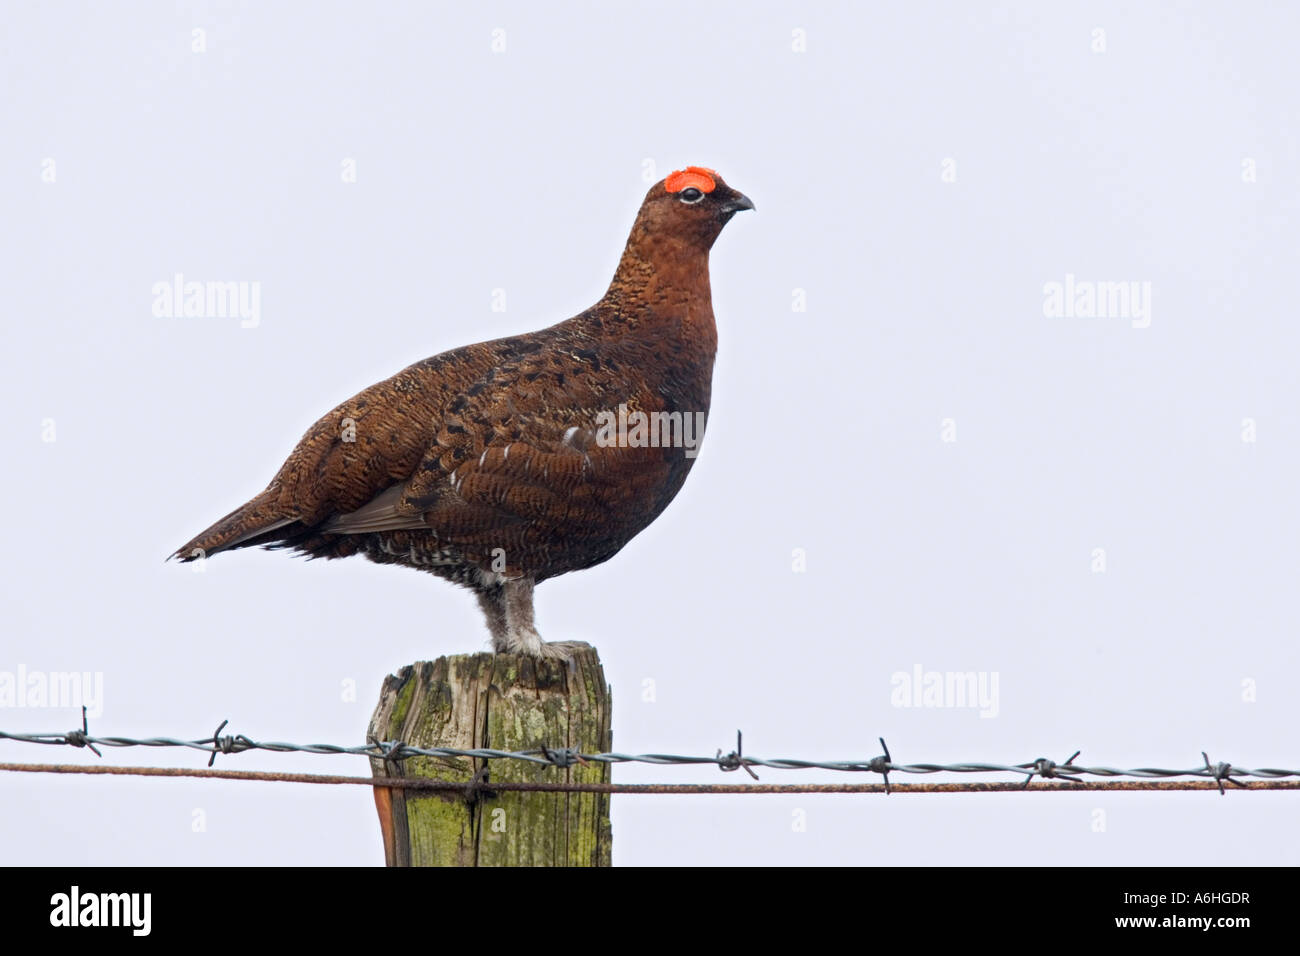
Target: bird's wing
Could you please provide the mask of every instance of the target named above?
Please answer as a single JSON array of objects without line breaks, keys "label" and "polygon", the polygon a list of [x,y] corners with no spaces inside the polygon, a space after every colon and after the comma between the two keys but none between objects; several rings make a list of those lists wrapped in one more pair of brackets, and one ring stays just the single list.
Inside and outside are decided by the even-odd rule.
[{"label": "bird's wing", "polygon": [[497,341],[464,347],[423,360],[366,389],[332,409],[309,428],[264,493],[284,516],[292,516],[305,528],[326,526],[339,533],[401,529],[418,525],[392,508],[399,491],[436,441],[442,411],[453,398],[491,374],[504,343]]},{"label": "bird's wing", "polygon": [[415,529],[426,527],[422,514],[401,509],[404,484],[395,484],[379,494],[365,505],[353,512],[333,516],[324,523],[320,530],[330,533],[353,534]]},{"label": "bird's wing", "polygon": [[446,543],[471,543],[529,523],[556,533],[586,528],[607,518],[611,509],[648,507],[647,497],[662,485],[681,449],[621,447],[600,442],[600,412],[611,412],[621,404],[650,410],[663,401],[638,382],[592,373],[580,365],[557,369],[553,355],[541,355],[495,375],[488,388],[471,388],[448,403],[436,435],[407,480],[382,491],[351,513],[333,516],[321,529],[329,533],[352,534],[409,529],[431,529]]}]

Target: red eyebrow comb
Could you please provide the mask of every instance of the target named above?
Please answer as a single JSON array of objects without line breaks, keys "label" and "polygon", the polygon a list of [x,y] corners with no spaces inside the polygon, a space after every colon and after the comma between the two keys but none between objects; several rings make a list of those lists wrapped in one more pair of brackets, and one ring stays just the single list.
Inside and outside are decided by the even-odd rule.
[{"label": "red eyebrow comb", "polygon": [[673,193],[681,191],[687,188],[696,188],[705,193],[710,193],[716,188],[715,171],[704,167],[689,166],[685,169],[672,172],[665,180],[665,188],[667,192]]}]

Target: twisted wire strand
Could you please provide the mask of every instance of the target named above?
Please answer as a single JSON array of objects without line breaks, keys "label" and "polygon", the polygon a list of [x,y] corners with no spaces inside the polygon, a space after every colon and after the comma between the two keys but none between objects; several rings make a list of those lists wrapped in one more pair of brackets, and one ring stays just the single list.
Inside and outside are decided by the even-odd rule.
[{"label": "twisted wire strand", "polygon": [[228,755],[255,750],[272,752],[362,756],[391,763],[422,757],[449,760],[508,760],[563,768],[578,763],[635,763],[662,766],[713,765],[726,772],[744,769],[757,781],[753,767],[781,770],[821,770],[882,775],[888,792],[890,774],[924,775],[937,774],[999,774],[1023,777],[1021,787],[1036,779],[1082,784],[1083,777],[1152,779],[1195,778],[1211,780],[1222,793],[1225,783],[1241,787],[1243,778],[1270,781],[1300,778],[1300,769],[1244,768],[1225,762],[1212,763],[1202,751],[1203,765],[1182,769],[1146,767],[1128,769],[1074,764],[1078,751],[1062,764],[1043,757],[1019,763],[964,762],[951,764],[929,763],[894,763],[883,738],[879,740],[884,756],[850,760],[813,760],[790,758],[763,758],[744,754],[739,731],[735,749],[724,754],[720,748],[715,756],[660,753],[634,754],[615,752],[584,754],[569,748],[549,748],[544,744],[529,750],[510,751],[487,748],[416,747],[401,741],[372,741],[364,745],[300,744],[278,741],[258,741],[243,735],[223,735],[224,721],[210,737],[189,740],[167,737],[94,736],[89,733],[83,707],[83,727],[67,732],[33,733],[0,732],[0,739],[41,745],[89,748],[100,756],[99,748],[184,748],[210,754],[209,767],[218,754]]}]

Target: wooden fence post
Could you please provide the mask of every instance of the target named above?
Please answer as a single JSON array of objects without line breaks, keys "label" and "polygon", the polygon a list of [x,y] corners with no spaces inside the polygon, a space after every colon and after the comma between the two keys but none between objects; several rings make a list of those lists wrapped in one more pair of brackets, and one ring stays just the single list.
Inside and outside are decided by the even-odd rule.
[{"label": "wooden fence post", "polygon": [[[434,748],[523,750],[568,747],[587,753],[611,750],[611,694],[595,649],[580,644],[567,660],[540,660],[516,655],[484,653],[451,656],[407,666],[386,678],[369,730],[370,739]],[[507,791],[469,803],[459,794],[376,787],[375,792],[388,866],[610,866],[611,836],[608,794]],[[596,763],[560,768],[515,761],[416,757],[399,762],[371,761],[374,777],[404,776],[470,781],[486,762],[487,781],[610,782],[610,764]]]}]

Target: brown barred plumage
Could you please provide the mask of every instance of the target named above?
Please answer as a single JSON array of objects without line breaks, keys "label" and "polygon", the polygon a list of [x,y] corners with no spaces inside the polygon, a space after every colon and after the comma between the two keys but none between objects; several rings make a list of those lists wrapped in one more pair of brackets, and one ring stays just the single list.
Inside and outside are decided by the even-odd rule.
[{"label": "brown barred plumage", "polygon": [[264,492],[207,529],[172,555],[185,562],[229,549],[263,545],[331,559],[360,553],[377,562],[416,567],[475,590],[484,609],[496,650],[540,655],[562,653],[562,646],[542,644],[531,619],[534,583],[608,560],[661,513],[681,487],[694,459],[687,448],[611,443],[599,427],[620,411],[707,416],[716,343],[708,270],[708,252],[728,219],[753,204],[711,171],[692,167],[652,186],[646,196],[609,289],[600,301],[579,315],[541,331],[465,346],[418,362],[339,405],[311,426]]}]

